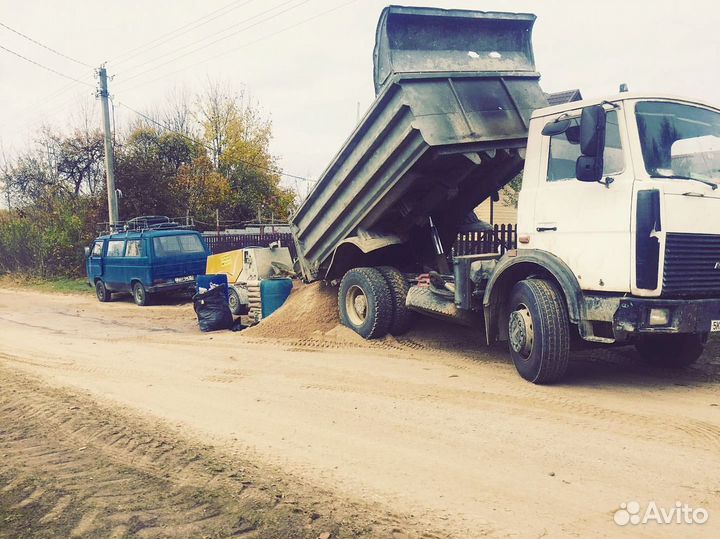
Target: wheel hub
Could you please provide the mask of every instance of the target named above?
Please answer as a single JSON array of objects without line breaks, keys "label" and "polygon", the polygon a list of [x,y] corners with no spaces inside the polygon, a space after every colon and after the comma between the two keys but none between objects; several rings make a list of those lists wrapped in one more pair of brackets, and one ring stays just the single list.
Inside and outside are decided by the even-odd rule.
[{"label": "wheel hub", "polygon": [[532,350],[534,335],[532,319],[529,311],[526,306],[522,305],[511,313],[509,323],[509,336],[510,344],[513,350],[524,358],[528,358]]},{"label": "wheel hub", "polygon": [[348,291],[346,297],[346,310],[351,323],[356,326],[361,326],[365,321],[368,311],[368,304],[367,297],[362,289],[358,286],[352,286]]}]

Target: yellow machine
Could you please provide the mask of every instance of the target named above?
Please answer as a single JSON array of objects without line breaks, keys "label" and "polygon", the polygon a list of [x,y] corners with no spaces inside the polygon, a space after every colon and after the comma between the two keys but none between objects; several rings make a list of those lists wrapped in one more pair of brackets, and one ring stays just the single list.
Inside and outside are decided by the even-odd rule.
[{"label": "yellow machine", "polygon": [[241,249],[208,256],[206,266],[206,274],[226,274],[228,278],[228,283],[232,284],[237,281],[243,268],[244,250]]},{"label": "yellow machine", "polygon": [[227,274],[229,289],[229,304],[232,312],[236,315],[248,314],[256,321],[260,320],[262,307],[260,293],[260,282],[265,279],[282,276],[294,276],[290,251],[287,247],[273,246],[271,247],[251,247],[208,256],[206,266],[206,274]]}]

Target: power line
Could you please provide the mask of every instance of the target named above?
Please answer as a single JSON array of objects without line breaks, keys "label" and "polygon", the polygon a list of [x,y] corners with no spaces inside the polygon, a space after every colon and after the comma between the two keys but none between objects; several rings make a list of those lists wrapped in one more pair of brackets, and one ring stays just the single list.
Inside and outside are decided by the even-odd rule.
[{"label": "power line", "polygon": [[140,46],[134,48],[116,57],[112,62],[116,65],[123,63],[139,55],[147,48],[152,45],[154,47],[175,39],[214,20],[250,3],[255,0],[247,0],[241,3],[237,0],[192,21]]},{"label": "power line", "polygon": [[[176,56],[168,60],[139,73],[134,74],[122,81],[125,82],[129,81],[168,64],[204,49],[224,40],[277,17],[287,12],[297,8],[307,3],[312,0],[302,0],[297,4],[289,7],[281,11],[228,34],[202,46]],[[238,26],[241,25],[293,2],[295,0],[288,0],[280,4],[248,18],[240,21],[213,34],[192,42],[183,46],[178,49],[168,52],[137,65],[129,69],[141,68],[146,65],[157,61],[181,50],[187,49]]]},{"label": "power line", "polygon": [[93,85],[70,76],[63,73],[52,68],[46,66],[22,55],[1,45],[0,44],[0,48],[28,62],[48,71],[57,75],[73,81],[77,83],[92,87]]},{"label": "power line", "polygon": [[264,40],[268,39],[286,31],[290,30],[311,21],[335,11],[357,2],[359,0],[352,0],[324,11],[273,32],[260,37],[254,40],[245,43],[233,49],[227,50],[194,63],[174,71],[172,71],[154,79],[140,83],[123,90],[130,91],[143,86],[162,80],[166,80],[168,77],[186,70],[208,62]]},{"label": "power line", "polygon": [[92,68],[93,66],[69,56],[55,49],[44,44],[21,32],[12,28],[4,23],[0,22],[0,26],[1,26],[14,33],[26,39],[31,42],[52,52],[57,55],[76,63],[84,66]]},{"label": "power line", "polygon": [[[178,135],[193,143],[199,144],[211,151],[215,151],[215,148],[212,147],[203,142],[178,131],[169,128],[160,122],[130,107],[124,103],[118,102],[119,105],[125,108],[143,118],[147,121],[167,131]],[[314,182],[315,180],[283,172],[261,165],[247,161],[238,159],[237,161],[244,164],[259,170],[263,170],[275,174],[308,182]]]}]

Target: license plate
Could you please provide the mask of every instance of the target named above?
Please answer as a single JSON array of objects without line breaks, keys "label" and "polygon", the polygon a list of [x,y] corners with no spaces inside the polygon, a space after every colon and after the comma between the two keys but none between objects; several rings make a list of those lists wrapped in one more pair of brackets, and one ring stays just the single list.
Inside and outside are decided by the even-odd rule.
[{"label": "license plate", "polygon": [[713,332],[720,332],[720,320],[712,320],[711,323],[711,327],[710,331]]},{"label": "license plate", "polygon": [[178,283],[180,283],[194,281],[194,276],[186,276],[182,277],[179,277],[175,278],[175,282]]}]

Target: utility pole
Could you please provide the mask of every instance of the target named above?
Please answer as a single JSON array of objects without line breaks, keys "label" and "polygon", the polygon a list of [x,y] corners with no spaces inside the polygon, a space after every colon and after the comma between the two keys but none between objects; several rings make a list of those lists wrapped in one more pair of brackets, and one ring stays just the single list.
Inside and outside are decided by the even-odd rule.
[{"label": "utility pole", "polygon": [[117,195],[115,186],[114,167],[114,162],[111,130],[110,125],[110,116],[108,100],[109,96],[107,85],[107,69],[103,66],[98,69],[99,84],[100,84],[98,93],[102,106],[102,117],[104,132],[105,165],[107,186],[107,191],[109,218],[110,227],[111,231],[116,229],[119,221],[118,210]]}]

